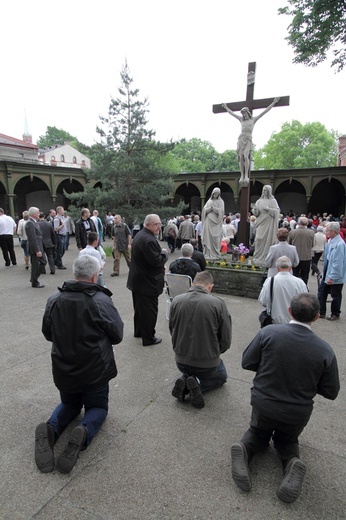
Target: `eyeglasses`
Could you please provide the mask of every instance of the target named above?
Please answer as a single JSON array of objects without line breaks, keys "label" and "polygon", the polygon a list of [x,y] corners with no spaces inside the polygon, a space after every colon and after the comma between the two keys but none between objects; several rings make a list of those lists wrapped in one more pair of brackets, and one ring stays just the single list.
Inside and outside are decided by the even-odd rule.
[{"label": "eyeglasses", "polygon": [[160,226],[163,224],[160,222],[158,223],[151,223],[152,226]]}]

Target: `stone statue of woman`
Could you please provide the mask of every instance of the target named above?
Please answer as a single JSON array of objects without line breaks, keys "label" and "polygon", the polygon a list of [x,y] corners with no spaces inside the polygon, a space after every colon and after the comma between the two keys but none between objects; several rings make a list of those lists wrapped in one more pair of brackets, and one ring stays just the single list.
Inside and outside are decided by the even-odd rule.
[{"label": "stone statue of woman", "polygon": [[258,115],[254,117],[251,114],[250,110],[246,107],[241,109],[241,117],[228,108],[227,104],[222,104],[222,107],[231,115],[240,121],[241,125],[241,133],[238,139],[237,148],[238,159],[241,175],[239,182],[240,182],[241,186],[247,186],[249,183],[249,176],[251,168],[252,137],[253,130],[256,122],[264,115],[271,110],[271,109],[280,99],[280,97],[276,97],[270,105]]},{"label": "stone statue of woman", "polygon": [[215,188],[212,192],[211,196],[204,206],[202,213],[202,224],[203,226],[202,231],[203,253],[206,259],[211,260],[216,260],[220,258],[221,254],[220,250],[221,246],[222,228],[224,213],[224,202],[221,196],[221,192],[219,188]]},{"label": "stone statue of woman", "polygon": [[255,204],[251,204],[251,211],[256,217],[255,225],[256,229],[255,238],[255,246],[254,259],[255,263],[260,263],[265,262],[270,246],[276,243],[276,235],[278,228],[280,213],[280,209],[276,200],[272,194],[272,187],[269,185],[263,185],[262,194]]}]

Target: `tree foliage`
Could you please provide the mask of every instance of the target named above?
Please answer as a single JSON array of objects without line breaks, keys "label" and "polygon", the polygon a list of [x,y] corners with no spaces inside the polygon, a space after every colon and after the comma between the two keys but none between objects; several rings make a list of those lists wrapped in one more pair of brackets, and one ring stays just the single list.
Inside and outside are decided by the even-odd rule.
[{"label": "tree foliage", "polygon": [[130,75],[127,62],[121,71],[121,85],[118,90],[119,98],[111,99],[107,117],[100,117],[101,124],[97,131],[101,137],[101,142],[93,146],[93,169],[89,175],[93,184],[98,181],[102,184],[102,189],[91,190],[89,186],[85,193],[75,194],[69,197],[77,203],[85,199],[91,207],[96,207],[100,211],[113,210],[125,217],[128,222],[142,221],[145,215],[151,213],[159,213],[162,218],[180,213],[181,208],[170,208],[169,204],[174,195],[172,160],[168,153],[174,148],[174,143],[160,143],[154,139],[155,131],[147,129],[148,100],[139,100],[139,90],[132,87],[133,80]]},{"label": "tree foliage", "polygon": [[39,148],[45,148],[52,147],[56,145],[63,145],[67,142],[74,148],[85,155],[90,156],[91,152],[91,148],[86,145],[82,143],[75,137],[63,129],[59,129],[54,126],[48,126],[45,135],[38,137],[37,144]]},{"label": "tree foliage", "polygon": [[304,125],[295,120],[290,123],[287,122],[282,125],[280,132],[274,132],[271,136],[267,144],[262,148],[255,152],[254,156],[255,170],[262,168],[266,170],[275,169],[293,169],[336,166],[337,162],[337,136],[335,132],[330,132],[319,122],[308,123]]},{"label": "tree foliage", "polygon": [[189,140],[183,139],[175,145],[172,155],[175,162],[175,167],[177,172],[183,171],[191,173],[198,172],[239,170],[236,151],[227,150],[221,154],[217,152],[213,145],[209,142],[197,138],[193,138]]},{"label": "tree foliage", "polygon": [[309,66],[314,66],[326,60],[329,49],[331,49],[334,57],[332,61],[331,66],[336,68],[338,72],[342,70],[345,64],[346,58],[346,5],[345,0],[287,0],[289,5],[279,9],[279,14],[284,14],[293,16],[292,22],[288,27],[289,36],[286,38],[294,50],[295,54],[294,63],[302,63]]}]

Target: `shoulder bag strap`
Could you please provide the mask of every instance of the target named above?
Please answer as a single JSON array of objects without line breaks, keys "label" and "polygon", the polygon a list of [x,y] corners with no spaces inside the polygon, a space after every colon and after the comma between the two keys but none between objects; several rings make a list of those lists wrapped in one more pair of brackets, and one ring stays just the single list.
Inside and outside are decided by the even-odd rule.
[{"label": "shoulder bag strap", "polygon": [[271,311],[273,299],[273,293],[274,277],[271,277],[270,288],[270,301],[268,306],[267,307],[267,312],[270,316],[271,315]]}]

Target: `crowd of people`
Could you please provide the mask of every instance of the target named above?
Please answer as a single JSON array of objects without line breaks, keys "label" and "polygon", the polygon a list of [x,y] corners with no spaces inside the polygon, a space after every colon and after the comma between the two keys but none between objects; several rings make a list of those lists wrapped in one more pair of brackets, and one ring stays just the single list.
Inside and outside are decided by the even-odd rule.
[{"label": "crowd of people", "polygon": [[[211,207],[222,227],[222,241],[227,239],[232,246],[236,244],[240,217],[239,213],[220,216],[219,192],[215,192],[204,213],[170,219],[164,226],[157,214],[147,214],[142,227],[134,233],[119,215],[108,214],[104,224],[95,209],[92,216],[88,208],[83,208],[75,223],[61,205],[44,216],[37,207],[29,207],[18,224],[0,208],[0,243],[6,266],[17,265],[12,236],[17,232],[24,252],[24,268],[30,271],[32,288],[42,288],[39,278],[48,265],[52,275],[56,269],[66,269],[63,263],[70,233],[74,233],[78,251],[73,267],[75,281],[68,281],[48,299],[42,322],[42,331],[47,340],[52,342],[53,377],[61,400],[47,421],[38,425],[35,434],[35,462],[41,472],[51,472],[56,467],[61,473],[69,473],[76,463],[80,452],[88,446],[102,425],[108,413],[109,381],[118,374],[112,347],[123,339],[123,323],[111,299],[112,294],[105,286],[102,273],[105,264],[102,242],[108,235],[113,241],[113,276],[119,276],[122,254],[128,266],[127,288],[131,291],[133,307],[133,336],[141,339],[143,347],[159,345],[163,339],[156,334],[159,296],[163,293],[166,269],[175,274],[188,274],[193,282],[188,292],[175,297],[170,306],[169,325],[176,365],[181,374],[174,384],[171,394],[181,403],[188,402],[198,410],[205,406],[204,394],[223,385],[227,380],[227,370],[220,356],[232,346],[232,320],[225,301],[212,293],[213,277],[206,267],[203,225]],[[248,493],[251,489],[249,464],[254,454],[267,447],[271,439],[282,460],[284,476],[276,494],[283,502],[293,502],[300,495],[306,467],[299,455],[298,438],[311,417],[314,395],[319,394],[329,399],[336,399],[340,388],[336,358],[331,346],[311,332],[311,324],[319,318],[327,318],[327,296],[331,296],[330,322],[340,319],[343,284],[346,280],[346,218],[337,220],[329,216],[286,215],[279,218],[275,243],[270,245],[265,258],[268,274],[258,301],[270,311],[273,324],[260,330],[243,353],[242,367],[256,372],[251,393],[252,414],[249,428],[238,443],[232,445],[232,477],[239,488]],[[59,437],[84,406],[85,412],[79,424],[73,428],[65,448],[55,462],[54,447]],[[311,294],[307,286],[310,272],[319,276],[318,295]],[[168,264],[169,250],[173,253],[177,247],[182,255]],[[207,250],[215,248],[215,234],[212,228]],[[257,215],[249,214],[249,226],[256,222]],[[166,240],[168,247],[161,247],[160,239]],[[323,266],[320,271],[318,264],[323,254]],[[256,227],[251,238],[255,244]]]}]

